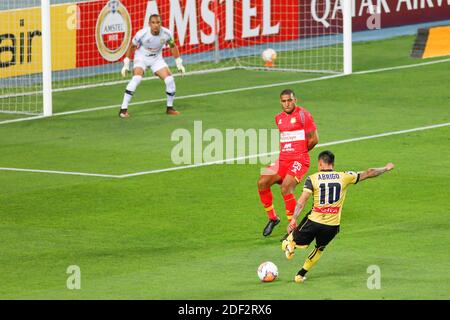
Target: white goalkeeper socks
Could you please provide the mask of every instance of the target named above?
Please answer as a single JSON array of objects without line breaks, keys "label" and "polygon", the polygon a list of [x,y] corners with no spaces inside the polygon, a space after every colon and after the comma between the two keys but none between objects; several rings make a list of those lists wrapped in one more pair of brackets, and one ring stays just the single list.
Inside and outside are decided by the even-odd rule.
[{"label": "white goalkeeper socks", "polygon": [[174,78],[172,75],[170,75],[164,79],[164,81],[166,85],[167,103],[167,107],[173,107],[173,105],[176,89]]},{"label": "white goalkeeper socks", "polygon": [[[122,105],[120,109],[127,109],[129,104],[136,89],[142,81],[142,76],[134,76],[129,83],[126,88]],[[174,77],[172,75],[165,78],[164,81],[166,85],[167,103],[167,107],[173,107],[173,105],[176,89]]]},{"label": "white goalkeeper socks", "polygon": [[126,88],[123,101],[121,108],[122,109],[127,109],[129,104],[136,89],[138,87],[142,80],[142,76],[133,76]]}]

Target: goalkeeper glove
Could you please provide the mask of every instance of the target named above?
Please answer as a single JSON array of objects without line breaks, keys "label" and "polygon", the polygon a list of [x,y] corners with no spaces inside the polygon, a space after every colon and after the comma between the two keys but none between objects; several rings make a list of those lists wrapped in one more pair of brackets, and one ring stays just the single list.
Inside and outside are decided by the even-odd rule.
[{"label": "goalkeeper glove", "polygon": [[182,63],[184,61],[180,58],[182,57],[179,57],[175,59],[176,65],[177,68],[180,73],[181,71],[181,73],[183,76],[185,72],[185,68]]},{"label": "goalkeeper glove", "polygon": [[130,71],[130,59],[127,57],[126,57],[123,62],[124,62],[124,65],[121,71],[122,76],[125,77],[127,73],[127,71]]}]

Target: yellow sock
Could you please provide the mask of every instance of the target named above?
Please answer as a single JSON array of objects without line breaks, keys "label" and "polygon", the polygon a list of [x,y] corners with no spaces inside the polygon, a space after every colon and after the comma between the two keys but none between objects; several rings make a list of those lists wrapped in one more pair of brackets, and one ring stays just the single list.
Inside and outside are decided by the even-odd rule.
[{"label": "yellow sock", "polygon": [[309,255],[304,264],[303,267],[306,271],[309,271],[317,262],[321,257],[323,253],[323,251],[322,251],[317,248],[315,248]]}]

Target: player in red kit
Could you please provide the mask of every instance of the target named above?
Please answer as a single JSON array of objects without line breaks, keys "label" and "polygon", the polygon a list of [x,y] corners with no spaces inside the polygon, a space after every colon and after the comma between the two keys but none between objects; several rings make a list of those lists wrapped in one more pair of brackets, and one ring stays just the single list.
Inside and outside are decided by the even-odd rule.
[{"label": "player in red kit", "polygon": [[302,179],[308,170],[310,165],[310,158],[308,153],[318,142],[318,135],[315,123],[310,113],[304,108],[296,105],[297,100],[293,91],[288,88],[280,93],[280,101],[283,111],[275,117],[276,123],[280,132],[280,155],[276,162],[267,168],[261,175],[258,181],[258,189],[261,201],[268,215],[269,221],[263,231],[263,236],[268,236],[272,233],[273,229],[280,221],[274,210],[272,198],[271,186],[276,183],[281,184],[281,191],[285,203],[286,213],[289,224],[295,211],[296,202],[294,194],[295,187]]}]

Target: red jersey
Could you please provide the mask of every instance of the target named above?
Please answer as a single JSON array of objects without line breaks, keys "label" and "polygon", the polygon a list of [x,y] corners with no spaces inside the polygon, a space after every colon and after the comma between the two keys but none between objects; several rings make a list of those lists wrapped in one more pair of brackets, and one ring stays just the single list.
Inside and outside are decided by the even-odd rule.
[{"label": "red jersey", "polygon": [[304,154],[308,155],[307,138],[307,134],[316,130],[316,126],[310,113],[305,108],[296,106],[293,112],[289,114],[282,112],[275,117],[276,123],[280,131],[280,153],[279,160],[299,160]]}]

